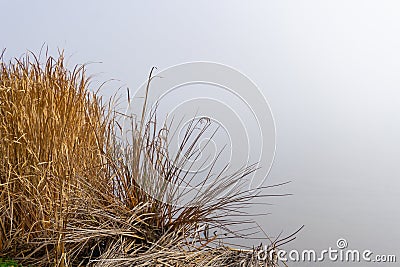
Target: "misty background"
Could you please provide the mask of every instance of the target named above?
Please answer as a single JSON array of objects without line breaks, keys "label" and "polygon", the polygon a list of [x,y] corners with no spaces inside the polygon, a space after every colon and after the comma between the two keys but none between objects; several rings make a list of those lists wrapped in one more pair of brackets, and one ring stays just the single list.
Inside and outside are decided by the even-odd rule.
[{"label": "misty background", "polygon": [[[245,74],[255,82],[266,97],[273,113],[276,125],[276,151],[275,160],[266,183],[270,184],[293,181],[284,187],[267,191],[273,193],[294,193],[291,197],[265,199],[269,206],[255,206],[254,212],[270,212],[270,215],[255,218],[264,231],[273,237],[279,234],[289,235],[304,223],[305,227],[285,249],[310,249],[321,250],[336,246],[338,238],[346,238],[350,249],[370,249],[376,254],[399,254],[400,232],[398,228],[400,195],[399,167],[400,151],[400,3],[396,1],[316,1],[309,1],[181,1],[64,1],[1,1],[2,23],[0,49],[6,48],[4,58],[19,57],[29,49],[38,53],[43,44],[49,47],[50,54],[56,55],[58,49],[64,49],[69,64],[93,62],[88,67],[88,74],[94,74],[93,83],[116,79],[106,85],[102,92],[105,96],[112,96],[119,87],[135,90],[146,80],[151,67],[156,66],[161,70],[176,64],[193,61],[211,61],[231,66]],[[247,245],[268,241],[261,233],[258,240],[242,241]],[[327,262],[314,265],[340,266],[344,263]],[[312,263],[291,263],[290,266],[308,266]],[[395,266],[389,263],[378,266]]]}]

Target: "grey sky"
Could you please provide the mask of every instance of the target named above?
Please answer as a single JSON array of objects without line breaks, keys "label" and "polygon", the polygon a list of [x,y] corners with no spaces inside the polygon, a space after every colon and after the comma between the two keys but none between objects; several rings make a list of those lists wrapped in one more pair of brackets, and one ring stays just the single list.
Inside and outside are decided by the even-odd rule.
[{"label": "grey sky", "polygon": [[54,54],[57,48],[65,49],[71,63],[102,62],[90,65],[88,70],[99,82],[112,78],[120,80],[107,85],[105,94],[111,95],[121,84],[135,90],[146,78],[151,67],[156,65],[160,69],[184,62],[203,60],[226,64],[239,70],[251,78],[260,88],[268,100],[276,120],[277,140],[276,158],[268,182],[273,183],[292,180],[291,184],[276,191],[295,193],[292,197],[269,200],[276,205],[264,207],[271,215],[258,219],[267,233],[274,235],[283,230],[288,234],[304,224],[305,228],[288,248],[326,249],[334,246],[339,237],[346,238],[353,249],[370,249],[378,254],[398,254],[400,232],[398,228],[400,176],[399,164],[400,154],[400,36],[400,1],[316,1],[253,1],[249,4],[242,1],[81,1],[3,1],[1,10],[2,24],[0,48],[7,48],[5,58],[19,56],[28,49],[38,51],[44,42]]}]

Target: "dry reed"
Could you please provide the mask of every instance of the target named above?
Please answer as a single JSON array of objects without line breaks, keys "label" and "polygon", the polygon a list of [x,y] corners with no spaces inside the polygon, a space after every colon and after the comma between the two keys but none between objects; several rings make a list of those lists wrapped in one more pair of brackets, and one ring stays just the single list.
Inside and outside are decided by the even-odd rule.
[{"label": "dry reed", "polygon": [[[209,233],[210,229],[227,228],[236,221],[226,221],[226,214],[232,214],[252,198],[237,189],[218,198],[225,187],[235,184],[254,170],[254,166],[245,167],[230,175],[223,173],[200,194],[192,204],[184,206],[175,205],[182,196],[169,188],[166,183],[183,184],[181,177],[182,167],[188,164],[188,159],[179,154],[172,160],[167,153],[168,127],[164,126],[162,131],[155,131],[156,119],[155,115],[148,121],[133,122],[129,147],[118,139],[118,123],[117,114],[110,104],[103,104],[101,97],[89,91],[84,66],[76,66],[71,72],[66,69],[62,53],[58,58],[47,57],[42,65],[33,53],[0,65],[0,258],[11,258],[24,265],[45,266],[276,266],[277,262],[270,259],[263,263],[257,260],[255,250],[243,251],[222,245],[220,238]],[[199,138],[189,141],[190,137],[201,134],[192,132],[193,127],[197,127],[194,122],[188,130],[183,145],[192,149]],[[167,198],[169,202],[158,201]],[[159,174],[164,179],[158,180]]]}]

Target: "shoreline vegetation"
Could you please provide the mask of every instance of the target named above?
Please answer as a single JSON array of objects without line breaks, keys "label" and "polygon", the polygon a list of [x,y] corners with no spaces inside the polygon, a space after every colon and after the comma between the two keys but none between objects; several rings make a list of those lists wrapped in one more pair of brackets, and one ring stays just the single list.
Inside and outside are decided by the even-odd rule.
[{"label": "shoreline vegetation", "polygon": [[[213,234],[216,230],[247,222],[246,220],[227,220],[229,215],[240,215],[242,209],[255,197],[238,188],[220,196],[221,192],[228,186],[233,185],[255,170],[254,166],[247,166],[230,175],[220,174],[216,182],[210,184],[188,205],[178,206],[180,195],[165,184],[184,185],[181,170],[191,161],[184,155],[178,155],[172,159],[168,153],[168,126],[163,125],[161,131],[156,131],[157,120],[154,112],[148,121],[133,121],[129,138],[131,146],[124,144],[119,137],[121,114],[117,112],[111,101],[104,103],[100,95],[89,90],[89,80],[86,75],[84,65],[76,66],[70,71],[65,66],[63,52],[54,58],[47,55],[43,63],[32,52],[8,62],[3,61],[4,50],[0,57],[0,257],[0,266],[17,266],[6,265],[8,259],[23,266],[203,266],[278,266],[275,254],[262,262],[257,259],[257,248],[245,250],[230,247],[223,237]],[[199,125],[194,119],[182,143],[185,152],[193,152],[202,134],[192,130]],[[293,236],[269,241],[271,249],[292,240]],[[149,76],[148,90],[153,76]],[[159,174],[164,179],[158,180]]]}]

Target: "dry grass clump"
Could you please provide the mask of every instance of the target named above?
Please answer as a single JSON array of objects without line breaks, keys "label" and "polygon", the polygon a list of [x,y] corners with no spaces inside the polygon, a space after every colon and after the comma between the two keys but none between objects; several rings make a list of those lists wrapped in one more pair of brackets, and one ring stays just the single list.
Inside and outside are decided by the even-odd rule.
[{"label": "dry grass clump", "polygon": [[[176,184],[185,184],[180,174],[182,169],[189,161],[180,154],[171,160],[167,152],[168,128],[155,132],[155,115],[147,123],[133,121],[129,147],[118,139],[118,118],[111,106],[104,104],[98,95],[89,91],[84,66],[77,66],[71,72],[66,69],[62,53],[58,58],[48,57],[43,65],[33,54],[0,65],[0,258],[11,258],[25,265],[44,266],[262,266],[252,251],[245,252],[218,245],[219,237],[209,233],[215,229],[228,227],[233,221],[227,222],[224,216],[233,212],[249,200],[249,196],[237,190],[219,197],[220,192],[254,170],[252,166],[240,169],[236,173],[228,175],[221,173],[216,181],[207,186],[190,205],[182,206],[176,205],[183,196],[167,186],[169,182]],[[192,143],[187,140],[195,133],[191,129],[198,126],[194,121],[182,145],[194,150],[198,137]],[[276,264],[269,262],[268,267]],[[167,203],[159,200],[168,199]]]},{"label": "dry grass clump", "polygon": [[36,58],[32,61],[27,57],[7,64],[2,62],[0,68],[0,151],[0,250],[2,254],[24,259],[51,259],[59,262],[67,256],[66,245],[63,241],[68,223],[76,217],[75,210],[83,204],[93,185],[89,183],[82,183],[80,179],[88,182],[92,180],[100,181],[107,178],[103,172],[104,156],[100,153],[107,144],[106,135],[109,125],[105,114],[105,110],[97,96],[89,93],[83,67],[76,67],[73,72],[66,71],[62,55],[59,59],[48,58],[45,65],[41,65]]}]

